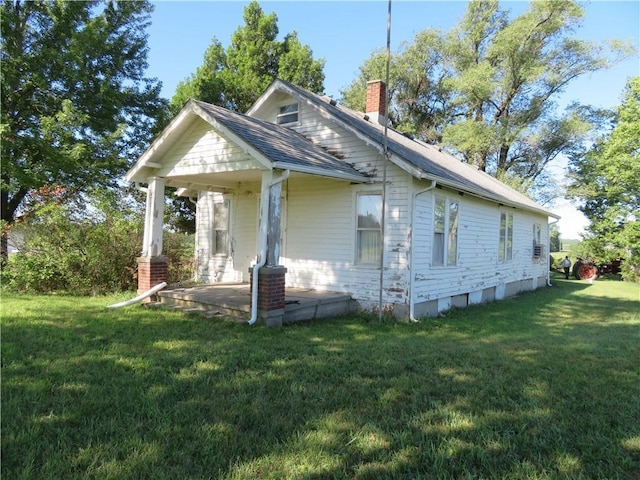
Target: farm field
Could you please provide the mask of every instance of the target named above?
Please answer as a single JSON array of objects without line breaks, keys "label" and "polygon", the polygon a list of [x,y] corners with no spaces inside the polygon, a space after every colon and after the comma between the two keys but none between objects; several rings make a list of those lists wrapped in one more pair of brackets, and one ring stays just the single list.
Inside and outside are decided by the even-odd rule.
[{"label": "farm field", "polygon": [[109,311],[105,306],[126,299],[122,296],[92,298],[18,295],[2,291],[2,479],[480,479],[640,479],[640,285],[613,281],[582,282],[555,277],[553,286],[496,303],[459,310],[414,324],[378,322],[377,317],[355,316],[293,325],[275,329],[138,306]]}]

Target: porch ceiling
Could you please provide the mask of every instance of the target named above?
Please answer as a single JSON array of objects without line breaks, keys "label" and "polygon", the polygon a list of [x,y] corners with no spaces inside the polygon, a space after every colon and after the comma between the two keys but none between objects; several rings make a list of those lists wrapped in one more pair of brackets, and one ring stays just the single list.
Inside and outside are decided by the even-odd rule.
[{"label": "porch ceiling", "polygon": [[196,193],[200,190],[219,191],[236,188],[242,183],[260,183],[262,176],[262,170],[252,169],[253,170],[234,171],[214,173],[202,173],[194,175],[171,176],[166,178],[166,185],[184,190],[177,193],[180,195],[192,195]]},{"label": "porch ceiling", "polygon": [[[260,185],[262,177],[262,170],[255,169],[249,170],[214,173],[202,173],[195,175],[187,175],[166,177],[165,182],[166,186],[177,188],[176,194],[180,196],[192,196],[196,195],[198,191],[217,191],[222,192],[237,188],[242,184],[255,184]],[[302,172],[291,171],[290,179],[302,178],[309,175],[313,175],[317,176],[318,174],[309,174]],[[332,177],[327,177],[334,179],[349,181],[344,179]]]}]

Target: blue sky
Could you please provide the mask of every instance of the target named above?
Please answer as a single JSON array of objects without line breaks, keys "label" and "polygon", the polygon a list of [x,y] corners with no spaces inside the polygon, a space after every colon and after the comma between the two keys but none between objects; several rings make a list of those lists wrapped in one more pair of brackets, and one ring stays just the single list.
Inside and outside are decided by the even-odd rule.
[{"label": "blue sky", "polygon": [[[295,30],[301,42],[310,46],[315,58],[325,58],[325,93],[339,99],[340,91],[356,77],[359,67],[376,48],[385,48],[388,1],[259,1],[264,13],[276,12],[281,37]],[[214,36],[226,47],[234,31],[244,24],[242,16],[248,1],[157,1],[149,29],[149,76],[158,78],[163,84],[162,95],[168,99],[172,96],[178,83],[196,70],[202,63],[204,53]],[[448,30],[458,23],[466,8],[466,1],[420,1],[394,0],[392,4],[391,27],[391,48],[395,52],[402,42],[411,40],[415,33],[430,27]],[[576,31],[575,36],[598,43],[611,38],[629,40],[640,49],[640,4],[637,0],[623,1],[585,1],[585,16],[582,27]],[[621,94],[628,77],[640,74],[640,63],[637,57],[628,60],[611,69],[574,81],[559,100],[560,106],[574,100],[601,107],[612,107],[619,104]],[[584,218],[572,208],[560,205],[554,210],[564,217],[559,224],[563,238],[575,238],[585,224]],[[516,16],[527,9],[527,2],[500,2]],[[562,170],[559,166],[557,174],[562,176]]]}]

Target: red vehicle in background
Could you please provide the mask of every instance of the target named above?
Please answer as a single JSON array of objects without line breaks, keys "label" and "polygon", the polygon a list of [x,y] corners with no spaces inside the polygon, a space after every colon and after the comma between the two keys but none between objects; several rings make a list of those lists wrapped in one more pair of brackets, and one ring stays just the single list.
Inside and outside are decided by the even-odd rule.
[{"label": "red vehicle in background", "polygon": [[620,268],[621,262],[625,259],[619,258],[608,263],[596,264],[595,260],[583,259],[578,257],[578,258],[574,264],[572,272],[575,278],[579,280],[593,280],[600,276],[607,274],[619,274],[621,270]]}]

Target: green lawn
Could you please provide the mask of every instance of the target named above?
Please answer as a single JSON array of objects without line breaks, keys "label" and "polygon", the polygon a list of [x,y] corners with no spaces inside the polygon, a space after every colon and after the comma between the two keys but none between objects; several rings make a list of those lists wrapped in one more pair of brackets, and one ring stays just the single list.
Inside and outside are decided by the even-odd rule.
[{"label": "green lawn", "polygon": [[168,311],[148,310],[138,306],[108,311],[105,306],[125,297],[88,298],[2,294],[2,479],[307,479],[467,479],[475,478],[534,479],[640,479],[640,286],[621,282],[580,282],[555,279],[553,287],[494,304],[451,312],[447,316],[411,324],[378,323],[377,318],[351,317],[272,329]]}]

